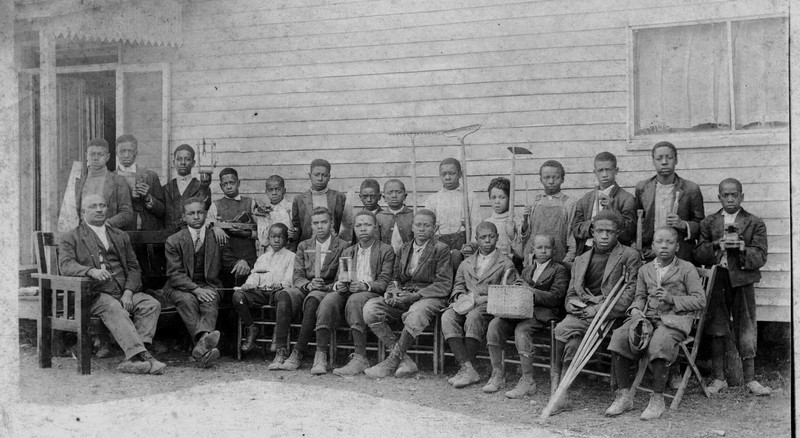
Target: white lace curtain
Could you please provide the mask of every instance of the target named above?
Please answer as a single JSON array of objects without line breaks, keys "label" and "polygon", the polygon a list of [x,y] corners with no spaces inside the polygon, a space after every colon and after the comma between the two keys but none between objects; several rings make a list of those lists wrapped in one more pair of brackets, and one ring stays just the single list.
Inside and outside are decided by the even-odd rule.
[{"label": "white lace curtain", "polygon": [[[634,75],[635,79],[636,134],[711,129],[731,129],[730,98],[734,99],[736,129],[788,122],[788,48],[786,22],[782,19],[767,19],[736,22],[732,22],[730,48],[726,23],[718,23],[639,30],[635,35]],[[728,52],[733,49],[733,79],[729,74]],[[730,80],[734,80],[734,97],[730,92]]]}]

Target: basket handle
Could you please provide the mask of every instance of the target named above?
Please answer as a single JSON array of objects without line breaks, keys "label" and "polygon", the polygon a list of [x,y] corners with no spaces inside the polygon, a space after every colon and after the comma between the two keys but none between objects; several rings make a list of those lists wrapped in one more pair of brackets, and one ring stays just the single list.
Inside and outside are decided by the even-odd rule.
[{"label": "basket handle", "polygon": [[502,281],[502,285],[507,285],[507,280],[510,273],[510,272],[515,270],[514,268],[510,268],[505,271]]}]

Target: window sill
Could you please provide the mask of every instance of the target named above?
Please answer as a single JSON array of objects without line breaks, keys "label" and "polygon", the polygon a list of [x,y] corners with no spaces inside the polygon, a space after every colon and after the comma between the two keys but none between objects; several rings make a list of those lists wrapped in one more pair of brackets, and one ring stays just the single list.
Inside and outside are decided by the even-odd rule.
[{"label": "window sill", "polygon": [[712,148],[746,146],[789,145],[789,129],[782,128],[780,129],[766,129],[755,131],[734,131],[726,133],[673,133],[661,135],[637,136],[627,141],[626,150],[650,150],[658,141],[668,141],[674,143],[679,149],[688,148]]}]

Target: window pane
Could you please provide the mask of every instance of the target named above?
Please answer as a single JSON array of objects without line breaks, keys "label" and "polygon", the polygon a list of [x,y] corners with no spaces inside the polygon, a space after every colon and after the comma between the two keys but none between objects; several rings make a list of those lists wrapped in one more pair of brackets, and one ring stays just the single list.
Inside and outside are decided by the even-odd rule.
[{"label": "window pane", "polygon": [[731,31],[733,46],[734,88],[737,129],[748,129],[779,126],[788,126],[789,115],[788,84],[788,24],[785,18],[733,22]]},{"label": "window pane", "polygon": [[716,130],[721,129],[728,130],[730,126],[730,112],[729,79],[727,63],[727,34],[725,23],[710,24],[639,30],[634,35],[634,68],[635,134],[641,135],[671,132]]}]

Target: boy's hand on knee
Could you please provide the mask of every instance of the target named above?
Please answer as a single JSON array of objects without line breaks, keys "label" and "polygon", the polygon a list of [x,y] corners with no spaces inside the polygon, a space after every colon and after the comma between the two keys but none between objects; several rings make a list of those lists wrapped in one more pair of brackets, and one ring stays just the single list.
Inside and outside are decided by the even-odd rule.
[{"label": "boy's hand on knee", "polygon": [[196,288],[193,292],[200,302],[210,302],[214,300],[216,294],[213,290],[202,288]]},{"label": "boy's hand on knee", "polygon": [[595,318],[593,317],[597,314],[597,310],[596,306],[588,306],[582,310],[581,313],[582,318],[587,319]]},{"label": "boy's hand on knee", "polygon": [[133,311],[133,303],[132,298],[133,292],[126,289],[123,293],[122,297],[120,299],[121,305],[130,315]]},{"label": "boy's hand on knee", "polygon": [[365,283],[360,281],[352,283],[349,287],[349,291],[352,293],[365,292],[369,290],[369,286]]},{"label": "boy's hand on knee", "polygon": [[325,289],[325,284],[323,279],[315,277],[311,280],[310,285],[311,290],[321,290]]},{"label": "boy's hand on knee", "polygon": [[221,228],[217,227],[213,227],[212,229],[214,233],[216,239],[219,245],[222,246],[227,243],[228,239],[227,233]]}]

